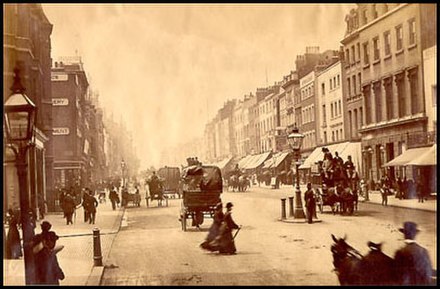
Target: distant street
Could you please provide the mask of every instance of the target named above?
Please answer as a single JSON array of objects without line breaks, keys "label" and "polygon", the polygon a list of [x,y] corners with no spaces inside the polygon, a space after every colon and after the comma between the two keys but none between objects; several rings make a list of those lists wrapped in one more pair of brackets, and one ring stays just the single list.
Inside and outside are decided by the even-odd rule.
[{"label": "distant street", "polygon": [[365,243],[369,240],[379,242],[384,241],[383,249],[386,254],[393,256],[395,250],[402,245],[401,234],[398,229],[405,220],[414,220],[419,224],[421,231],[417,239],[420,244],[428,249],[434,268],[436,263],[436,213],[359,203],[360,209],[355,216],[333,216],[327,206],[323,214],[317,214],[322,221],[311,225],[286,223],[277,220],[280,216],[280,197],[293,196],[293,188],[286,187],[276,190],[254,187],[250,191],[242,193],[223,192],[222,199],[224,203],[230,201],[234,203],[233,216],[235,222],[244,226],[236,238],[237,255],[227,256],[206,252],[198,247],[204,239],[213,220],[206,218],[201,231],[191,228],[186,232],[182,231],[178,220],[181,200],[171,200],[168,207],[158,207],[155,202],[152,207],[146,208],[144,199],[140,208],[128,208],[126,212],[128,219],[128,226],[121,229],[113,244],[102,280],[101,285],[314,285],[339,285],[333,269],[330,247],[332,243],[331,234],[342,236],[347,233],[347,242],[364,254],[369,251]]}]

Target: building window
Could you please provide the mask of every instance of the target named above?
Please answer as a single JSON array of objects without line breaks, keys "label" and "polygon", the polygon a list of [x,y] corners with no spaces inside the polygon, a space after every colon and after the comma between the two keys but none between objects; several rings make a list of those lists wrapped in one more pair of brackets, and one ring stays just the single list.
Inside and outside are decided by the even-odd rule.
[{"label": "building window", "polygon": [[338,131],[337,129],[336,131],[336,141],[338,141],[339,140]]},{"label": "building window", "polygon": [[393,95],[392,82],[392,78],[390,77],[384,80],[385,97],[386,101],[387,115],[387,120],[389,120],[393,119],[393,110],[394,102]]},{"label": "building window", "polygon": [[364,63],[365,65],[369,64],[369,47],[368,42],[364,42],[366,43],[363,43],[364,57]]},{"label": "building window", "polygon": [[362,85],[361,80],[361,74],[359,71],[358,76],[358,83],[359,93],[361,93],[361,89]]},{"label": "building window", "polygon": [[357,135],[358,128],[359,130],[358,123],[358,113],[357,109],[354,109],[353,114],[354,112],[353,123],[354,131]]},{"label": "building window", "polygon": [[385,57],[386,56],[390,55],[391,51],[391,36],[389,31],[386,31],[384,34],[385,53]]},{"label": "building window", "polygon": [[353,122],[352,115],[352,111],[350,111],[348,112],[349,126],[349,130],[350,138],[352,138],[353,137],[352,132]]},{"label": "building window", "polygon": [[323,106],[322,104],[322,107],[323,121],[324,126],[326,122],[326,108],[325,103]]},{"label": "building window", "polygon": [[373,40],[373,54],[374,52],[373,56],[375,61],[378,60],[379,60],[380,56],[379,43],[379,38],[377,37],[376,36]]},{"label": "building window", "polygon": [[364,25],[367,24],[368,21],[367,16],[367,11],[368,10],[364,9],[362,11],[362,20]]},{"label": "building window", "polygon": [[333,88],[332,83],[332,79],[330,79],[330,90],[334,89]]},{"label": "building window", "polygon": [[403,34],[402,25],[400,25],[395,28],[396,30],[396,50],[398,51],[402,49],[403,49]]},{"label": "building window", "polygon": [[417,68],[413,69],[408,72],[408,79],[410,83],[411,106],[411,114],[415,114],[419,112],[419,106],[418,87],[418,72]]},{"label": "building window", "polygon": [[380,122],[383,120],[382,117],[382,94],[381,83],[382,82],[378,81],[377,82],[373,84],[374,95],[375,99],[376,115],[376,122]]},{"label": "building window", "polygon": [[349,49],[346,49],[346,61],[348,65],[350,62],[350,54]]},{"label": "building window", "polygon": [[357,55],[359,61],[361,57],[361,54],[360,43],[357,43]]},{"label": "building window", "polygon": [[406,105],[405,88],[404,77],[404,73],[402,73],[397,75],[395,80],[397,88],[398,100],[398,117],[404,117],[406,114]]},{"label": "building window", "polygon": [[338,73],[337,78],[337,84],[339,88],[340,85],[340,76]]},{"label": "building window", "polygon": [[333,103],[331,103],[331,118],[335,117],[334,116],[333,109]]},{"label": "building window", "polygon": [[336,141],[335,140],[335,134],[333,130],[332,132],[332,142]]},{"label": "building window", "polygon": [[356,58],[355,51],[355,47],[353,44],[351,47],[352,61],[354,64],[356,61],[355,56]]},{"label": "building window", "polygon": [[370,85],[366,85],[368,86],[363,87],[363,94],[365,99],[366,123],[367,125],[371,123],[371,107],[372,109],[371,100],[371,92]]},{"label": "building window", "polygon": [[342,112],[341,100],[338,101],[339,111],[339,116],[340,114],[341,116]]},{"label": "building window", "polygon": [[323,83],[321,84],[322,90],[322,95],[325,95],[325,83]]},{"label": "building window", "polygon": [[351,95],[351,90],[350,79],[348,76],[347,80],[347,84],[348,88],[347,89],[348,93],[348,97],[352,96]]},{"label": "building window", "polygon": [[354,75],[352,76],[353,90],[353,95],[356,95],[357,94],[356,83],[356,75]]},{"label": "building window", "polygon": [[327,141],[327,132],[324,132],[324,142],[326,145]]},{"label": "building window", "polygon": [[409,27],[409,45],[414,45],[416,42],[416,30],[415,19],[412,19],[408,21]]}]

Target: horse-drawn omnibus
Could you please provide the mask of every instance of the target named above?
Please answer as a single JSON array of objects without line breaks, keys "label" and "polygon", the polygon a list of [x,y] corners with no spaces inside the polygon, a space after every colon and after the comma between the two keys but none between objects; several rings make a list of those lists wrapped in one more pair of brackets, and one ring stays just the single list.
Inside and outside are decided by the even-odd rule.
[{"label": "horse-drawn omnibus", "polygon": [[216,204],[222,201],[221,200],[220,196],[223,190],[222,177],[220,169],[216,166],[202,165],[193,165],[183,169],[181,181],[182,181],[182,199],[180,215],[180,219],[183,231],[187,231],[187,220],[192,218],[192,225],[197,227],[203,223],[205,217],[213,217]]},{"label": "horse-drawn omnibus", "polygon": [[180,169],[177,167],[169,167],[165,166],[165,167],[159,169],[157,173],[158,175],[161,179],[162,180],[163,192],[166,196],[173,196],[173,197],[177,195],[179,199],[180,197]]}]

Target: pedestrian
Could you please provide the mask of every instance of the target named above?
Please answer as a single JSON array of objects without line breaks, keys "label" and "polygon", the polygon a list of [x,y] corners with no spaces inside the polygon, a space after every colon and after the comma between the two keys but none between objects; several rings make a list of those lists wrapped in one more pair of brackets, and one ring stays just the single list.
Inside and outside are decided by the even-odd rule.
[{"label": "pedestrian", "polygon": [[218,246],[219,252],[221,254],[236,254],[236,248],[232,234],[232,230],[242,228],[233,221],[232,216],[232,209],[233,205],[230,201],[226,205],[227,212],[224,214],[224,218],[220,228],[219,236],[216,237],[214,244]]},{"label": "pedestrian", "polygon": [[35,254],[39,252],[44,246],[44,240],[48,240],[49,236],[50,228],[51,230],[52,226],[49,221],[44,221],[40,224],[42,232],[40,233],[35,235],[32,240],[33,246],[33,253]]},{"label": "pedestrian", "polygon": [[214,215],[213,218],[213,222],[210,228],[207,236],[204,242],[199,246],[202,248],[210,251],[214,251],[218,250],[218,248],[215,243],[216,242],[213,242],[220,232],[220,227],[223,221],[224,217],[223,209],[223,205],[220,201],[215,207]]},{"label": "pedestrian", "polygon": [[87,188],[83,188],[82,202],[81,205],[83,207],[84,215],[84,223],[86,223],[89,221],[90,217],[89,206],[90,208],[89,192]]},{"label": "pedestrian", "polygon": [[38,195],[38,205],[39,217],[40,219],[44,219],[45,209],[46,202],[42,193],[41,193],[39,194]]},{"label": "pedestrian", "polygon": [[394,259],[395,261],[395,275],[397,279],[397,284],[402,286],[423,285],[431,285],[433,269],[432,268],[432,264],[427,250],[418,244],[415,240],[416,235],[419,231],[416,223],[408,221],[403,223],[403,227],[398,230],[404,234],[405,241],[405,246],[396,251]]},{"label": "pedestrian", "polygon": [[308,183],[307,184],[307,189],[304,196],[306,206],[307,218],[309,224],[312,224],[313,222],[313,216],[315,215],[316,205],[315,195],[310,182]]},{"label": "pedestrian", "polygon": [[93,195],[88,195],[87,210],[88,210],[89,224],[95,224],[96,216],[97,209],[96,209],[98,205],[98,201],[96,199]]},{"label": "pedestrian", "polygon": [[63,246],[56,246],[56,242],[59,238],[55,232],[51,231],[47,233],[47,238],[42,239],[42,246],[40,250],[35,253],[35,263],[39,265],[35,267],[35,283],[39,285],[60,285],[59,280],[63,280],[65,277],[64,273],[59,265],[58,260],[56,254],[63,249]]},{"label": "pedestrian", "polygon": [[402,200],[404,195],[404,186],[402,178],[401,179],[400,175],[397,175],[396,180],[397,189],[396,198],[399,198],[397,199]]},{"label": "pedestrian", "polygon": [[382,203],[380,203],[384,206],[387,206],[388,199],[389,189],[386,184],[385,182],[384,182],[380,190],[381,195],[382,199]]},{"label": "pedestrian", "polygon": [[18,229],[19,220],[19,216],[18,212],[15,212],[11,209],[8,210],[9,227],[6,240],[6,251],[5,258],[8,259],[18,259],[23,256],[22,251],[20,240],[20,235]]},{"label": "pedestrian", "polygon": [[66,221],[67,225],[72,224],[73,224],[72,217],[76,207],[75,202],[72,196],[69,193],[65,196],[63,204],[64,203],[63,209],[64,207],[64,213],[66,217]]},{"label": "pedestrian", "polygon": [[[64,209],[64,201],[66,194],[66,193],[65,189],[60,189],[59,199],[59,203],[60,207],[64,213],[65,210]],[[65,212],[63,215],[64,218],[66,218]]]},{"label": "pedestrian", "polygon": [[110,192],[109,197],[112,205],[112,209],[114,210],[116,209],[116,205],[117,201],[119,198],[117,193],[114,187],[113,187]]},{"label": "pedestrian", "polygon": [[424,203],[424,192],[425,188],[422,179],[419,177],[416,182],[416,193],[418,198],[418,202]]}]

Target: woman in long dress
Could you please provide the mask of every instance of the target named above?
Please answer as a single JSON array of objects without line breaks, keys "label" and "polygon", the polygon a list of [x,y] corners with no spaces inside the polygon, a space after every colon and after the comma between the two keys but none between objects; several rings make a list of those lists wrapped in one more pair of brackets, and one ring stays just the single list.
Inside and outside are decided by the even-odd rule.
[{"label": "woman in long dress", "polygon": [[233,204],[229,202],[226,204],[227,212],[225,213],[223,222],[220,228],[220,233],[218,237],[213,241],[218,247],[219,253],[224,254],[236,254],[236,249],[233,236],[232,235],[232,230],[241,228],[233,221],[232,216],[232,210]]},{"label": "woman in long dress", "polygon": [[210,228],[207,236],[205,240],[200,246],[202,248],[211,251],[215,251],[217,250],[217,246],[213,243],[212,243],[219,234],[220,232],[220,227],[224,218],[223,207],[222,203],[218,203],[215,208],[215,210],[213,218],[213,222]]}]

